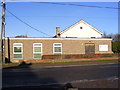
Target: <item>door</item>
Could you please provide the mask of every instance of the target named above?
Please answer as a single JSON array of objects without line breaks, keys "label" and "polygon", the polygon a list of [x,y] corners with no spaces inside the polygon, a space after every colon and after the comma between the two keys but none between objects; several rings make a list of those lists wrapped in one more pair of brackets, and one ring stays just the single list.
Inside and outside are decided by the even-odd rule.
[{"label": "door", "polygon": [[95,54],[95,44],[93,43],[89,43],[85,44],[85,54]]}]

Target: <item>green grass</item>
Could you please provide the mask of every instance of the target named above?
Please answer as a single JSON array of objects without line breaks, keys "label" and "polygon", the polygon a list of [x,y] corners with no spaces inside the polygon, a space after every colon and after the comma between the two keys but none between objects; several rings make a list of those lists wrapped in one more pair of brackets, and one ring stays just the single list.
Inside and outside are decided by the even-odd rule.
[{"label": "green grass", "polygon": [[1,65],[19,65],[21,63],[4,63]]},{"label": "green grass", "polygon": [[[120,59],[108,59],[106,60],[95,60],[83,61],[70,61],[58,62],[45,62],[33,63],[31,64],[61,64],[64,63],[62,64],[67,63],[78,63],[91,62],[100,62],[111,61],[115,61],[120,60]],[[4,63],[6,64],[2,64],[5,65],[19,65],[21,63]]]},{"label": "green grass", "polygon": [[78,63],[91,62],[100,62],[111,61],[115,61],[120,60],[120,59],[110,59],[106,60],[95,60],[83,61],[72,61],[60,62],[53,62],[56,63]]},{"label": "green grass", "polygon": [[0,64],[2,61],[3,60],[0,60]]}]

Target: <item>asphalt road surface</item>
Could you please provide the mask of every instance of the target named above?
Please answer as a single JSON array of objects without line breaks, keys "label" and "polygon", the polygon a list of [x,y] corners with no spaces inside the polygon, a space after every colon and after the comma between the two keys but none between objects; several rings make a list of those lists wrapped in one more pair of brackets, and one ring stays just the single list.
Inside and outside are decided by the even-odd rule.
[{"label": "asphalt road surface", "polygon": [[[57,66],[57,65],[46,66],[44,67],[40,66],[40,64],[33,67],[32,66],[32,65],[27,64],[16,66],[9,67],[3,68],[3,88],[18,87],[48,87],[50,86],[56,88],[63,88],[67,87],[72,88],[118,88],[118,79],[119,81],[118,74],[118,67],[119,67],[117,63],[105,64],[98,64],[82,65],[78,63],[79,64],[72,65],[68,64],[63,66],[62,64]],[[24,89],[19,89],[22,90]],[[19,90],[18,88],[17,90]],[[37,90],[36,88],[35,90]]]}]

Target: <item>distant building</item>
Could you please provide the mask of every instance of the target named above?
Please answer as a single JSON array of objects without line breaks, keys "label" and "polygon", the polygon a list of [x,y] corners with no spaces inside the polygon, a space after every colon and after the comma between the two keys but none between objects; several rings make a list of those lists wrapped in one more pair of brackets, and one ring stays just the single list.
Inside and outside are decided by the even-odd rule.
[{"label": "distant building", "polygon": [[27,38],[27,35],[17,35],[19,36],[15,36],[15,38]]},{"label": "distant building", "polygon": [[57,27],[56,30],[56,34],[54,37],[48,38],[12,38],[6,38],[5,41],[6,58],[10,59],[12,63],[20,60],[34,60],[38,59],[41,60],[43,55],[57,55],[55,54],[65,55],[86,54],[105,54],[112,53],[111,47],[111,43],[112,39],[108,38],[102,38],[102,34],[104,34],[87,23],[84,21],[82,20],[69,27],[61,32],[60,31],[60,27]]}]

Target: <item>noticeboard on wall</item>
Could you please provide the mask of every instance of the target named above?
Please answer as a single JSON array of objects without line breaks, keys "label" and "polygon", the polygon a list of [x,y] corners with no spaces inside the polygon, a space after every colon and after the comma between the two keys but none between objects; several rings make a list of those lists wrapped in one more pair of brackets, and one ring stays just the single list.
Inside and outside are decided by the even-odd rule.
[{"label": "noticeboard on wall", "polygon": [[108,51],[108,45],[99,45],[99,51]]}]

